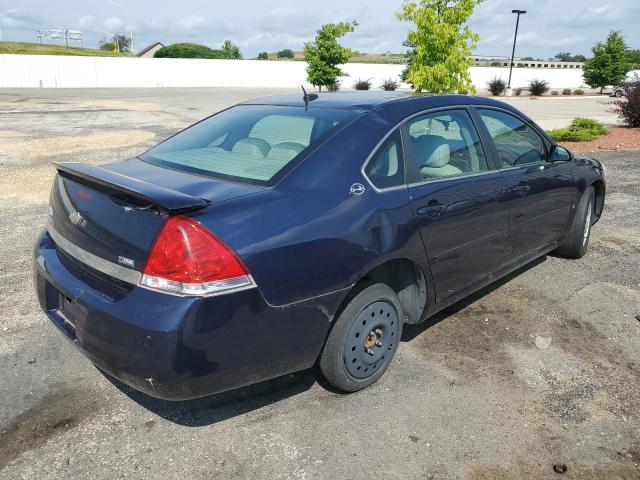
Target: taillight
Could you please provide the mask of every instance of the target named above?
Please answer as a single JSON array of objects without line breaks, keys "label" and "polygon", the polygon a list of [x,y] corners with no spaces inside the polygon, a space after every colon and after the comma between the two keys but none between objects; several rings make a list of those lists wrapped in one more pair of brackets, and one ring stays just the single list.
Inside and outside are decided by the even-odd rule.
[{"label": "taillight", "polygon": [[165,222],[152,247],[142,274],[141,284],[147,287],[183,295],[203,295],[254,286],[252,280],[245,266],[233,251],[204,226],[191,218],[180,216],[172,216]]}]

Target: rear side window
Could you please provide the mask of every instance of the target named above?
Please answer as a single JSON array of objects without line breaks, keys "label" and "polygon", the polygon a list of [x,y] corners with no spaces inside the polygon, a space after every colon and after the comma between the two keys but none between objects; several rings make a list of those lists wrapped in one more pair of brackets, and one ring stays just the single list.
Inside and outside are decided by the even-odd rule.
[{"label": "rear side window", "polygon": [[267,186],[272,184],[311,149],[323,142],[338,129],[355,118],[357,114],[346,110],[312,109],[305,111],[305,107],[290,107],[255,105],[240,105],[222,112],[196,124],[146,152],[140,158],[149,162],[190,172],[205,174],[213,177]]},{"label": "rear side window", "polygon": [[438,179],[478,173],[490,170],[477,132],[466,110],[448,110],[425,115],[412,120],[409,124],[410,141],[417,164],[423,180]]},{"label": "rear side window", "polygon": [[548,157],[544,141],[537,132],[515,116],[500,111],[492,110],[478,109],[481,118],[493,140],[497,150],[502,168],[517,167],[523,165],[545,163]]},{"label": "rear side window", "polygon": [[405,177],[404,160],[402,150],[402,142],[399,130],[396,130],[375,153],[366,166],[365,173],[373,185],[379,189],[394,187],[404,184]]}]

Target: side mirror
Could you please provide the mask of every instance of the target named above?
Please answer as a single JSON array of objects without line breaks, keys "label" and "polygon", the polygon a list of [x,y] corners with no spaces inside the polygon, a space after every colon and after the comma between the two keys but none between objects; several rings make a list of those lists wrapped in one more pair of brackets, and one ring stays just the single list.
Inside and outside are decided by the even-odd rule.
[{"label": "side mirror", "polygon": [[557,145],[554,145],[551,150],[551,162],[557,162],[570,161],[574,158],[571,152],[565,148]]}]

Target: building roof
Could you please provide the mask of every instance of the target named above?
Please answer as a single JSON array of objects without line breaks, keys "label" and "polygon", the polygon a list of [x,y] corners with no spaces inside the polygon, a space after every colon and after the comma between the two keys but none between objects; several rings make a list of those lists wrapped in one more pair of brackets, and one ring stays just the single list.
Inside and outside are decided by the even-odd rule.
[{"label": "building roof", "polygon": [[164,47],[164,46],[165,45],[160,42],[155,42],[137,53],[136,56],[140,57],[157,46]]}]

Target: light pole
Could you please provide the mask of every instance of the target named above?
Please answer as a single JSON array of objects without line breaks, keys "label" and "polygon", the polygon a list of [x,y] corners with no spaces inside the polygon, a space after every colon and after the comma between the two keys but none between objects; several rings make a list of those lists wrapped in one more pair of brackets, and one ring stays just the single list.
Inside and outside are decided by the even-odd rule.
[{"label": "light pole", "polygon": [[[7,14],[12,13],[16,11],[16,9],[12,9],[2,12],[0,12],[0,17],[4,17]],[[0,42],[3,42],[2,29],[1,24],[0,27]]]},{"label": "light pole", "polygon": [[519,23],[520,14],[524,14],[528,13],[524,10],[513,9],[511,13],[517,14],[516,28],[515,31],[513,46],[510,64],[510,68],[508,84],[509,90],[511,87],[512,72],[514,60],[515,51],[517,38]]},{"label": "light pole", "polygon": [[131,47],[130,45],[131,54],[134,54],[134,47],[133,28],[133,24],[132,7],[121,4],[113,0],[104,0],[104,1],[120,8],[128,12],[129,17],[130,35]]}]

